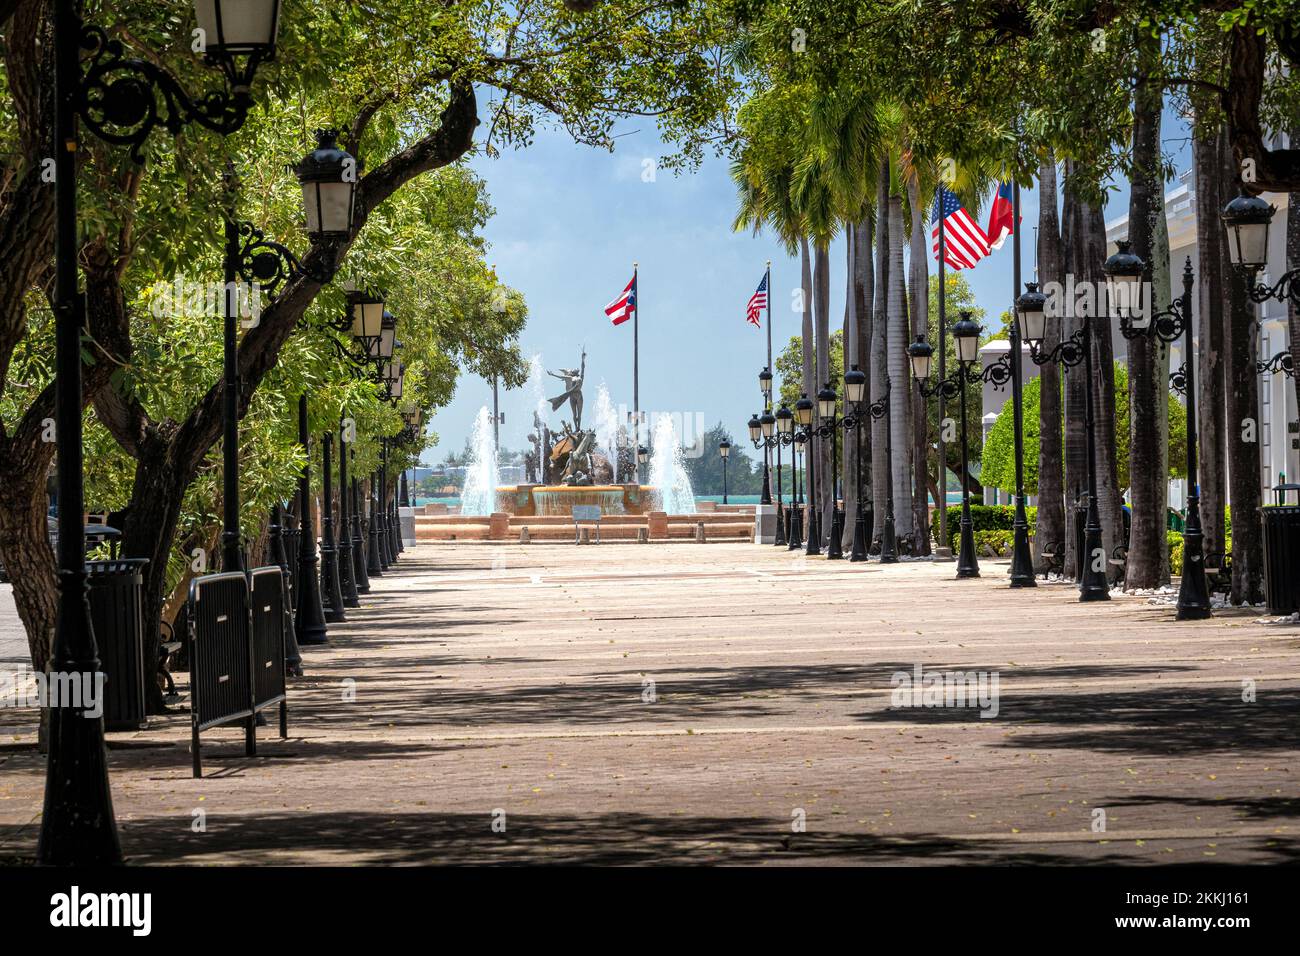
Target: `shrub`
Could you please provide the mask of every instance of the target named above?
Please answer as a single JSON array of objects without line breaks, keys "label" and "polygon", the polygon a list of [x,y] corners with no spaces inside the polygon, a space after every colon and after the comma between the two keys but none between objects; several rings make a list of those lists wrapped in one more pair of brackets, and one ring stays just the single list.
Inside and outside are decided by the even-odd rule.
[{"label": "shrub", "polygon": [[[1007,531],[1008,542],[1014,526],[1015,508],[1010,505],[994,505],[972,504],[970,508],[972,523],[979,545],[978,532],[993,531]],[[947,507],[947,528],[950,548],[957,550],[962,508],[958,505]],[[1036,507],[1026,506],[1026,515],[1030,532],[1032,535],[1036,525]],[[937,515],[932,522],[932,535],[938,543],[939,525]]]}]

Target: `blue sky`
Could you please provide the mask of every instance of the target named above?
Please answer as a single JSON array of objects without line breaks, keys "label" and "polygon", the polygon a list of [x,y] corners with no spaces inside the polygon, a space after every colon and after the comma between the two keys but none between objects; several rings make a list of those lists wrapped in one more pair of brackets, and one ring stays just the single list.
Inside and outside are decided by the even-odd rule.
[{"label": "blue sky", "polygon": [[[651,125],[626,128],[613,153],[574,145],[564,132],[542,131],[532,146],[491,159],[478,156],[472,165],[485,178],[496,215],[487,225],[488,257],[503,281],[525,293],[531,316],[520,340],[525,356],[540,353],[546,369],[576,365],[582,346],[587,347],[587,408],[593,407],[596,385],[606,381],[614,403],[632,404],[632,326],[612,327],[602,310],[626,285],[635,261],[640,263],[640,393],[642,410],[701,413],[707,428],[721,419],[740,438],[750,415],[760,407],[756,375],[765,363],[765,335],[745,322],[744,308],[770,257],[773,271],[773,347],[800,329],[800,316],[791,309],[791,291],[798,286],[799,264],[766,235],[734,234],[735,195],[725,159],[708,159],[697,172],[678,175],[661,170],[646,182],[642,172],[665,150]],[[464,375],[452,402],[431,419],[441,443],[424,455],[431,464],[463,446],[479,408],[491,402],[491,382]],[[1005,309],[1011,300],[1012,244],[1008,241],[967,275],[980,304],[993,316]],[[502,446],[522,449],[537,396],[528,389],[502,393]],[[1038,213],[1036,191],[1022,188],[1024,278],[1033,278],[1033,227]],[[832,249],[832,328],[842,322],[845,280],[843,244]],[[1126,190],[1112,196],[1107,219],[1125,211]],[[1178,133],[1169,123],[1165,148],[1176,150]]]}]

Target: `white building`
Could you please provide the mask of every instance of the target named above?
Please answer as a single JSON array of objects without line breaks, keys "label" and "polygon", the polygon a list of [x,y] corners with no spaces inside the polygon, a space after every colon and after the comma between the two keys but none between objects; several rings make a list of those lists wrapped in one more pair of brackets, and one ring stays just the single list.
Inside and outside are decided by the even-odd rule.
[{"label": "white building", "polygon": [[[1266,502],[1272,501],[1271,488],[1282,481],[1295,482],[1300,476],[1300,435],[1294,386],[1288,375],[1261,373],[1259,395],[1259,438],[1261,445],[1261,484]],[[1184,263],[1190,255],[1194,271],[1199,275],[1199,259],[1196,241],[1196,195],[1194,178],[1190,171],[1181,175],[1177,185],[1167,190],[1164,198],[1170,245],[1171,298],[1181,296]],[[1270,301],[1255,307],[1260,322],[1258,358],[1265,361],[1289,347],[1286,301]],[[1258,281],[1271,286],[1286,270],[1285,242],[1288,195],[1265,192],[1263,198],[1278,208],[1270,228],[1268,267]],[[987,385],[983,389],[985,435],[1010,395],[1010,386],[998,391]],[[981,362],[986,367],[999,360],[1009,349],[1007,340],[993,340],[981,349]],[[1106,224],[1110,252],[1128,233],[1128,218],[1126,214]],[[1127,354],[1126,341],[1112,322],[1110,326],[1116,360],[1124,361]],[[1170,507],[1181,507],[1184,500],[1183,481],[1172,481],[1170,488]],[[1181,339],[1170,347],[1170,369],[1177,369],[1185,359]],[[1009,503],[1007,494],[987,487],[984,493],[985,503]],[[1037,374],[1037,367],[1026,358],[1025,379]],[[1199,325],[1199,300],[1194,290],[1192,298],[1193,312]],[[1284,146],[1285,136],[1274,141],[1274,147]],[[1229,376],[1242,374],[1242,370],[1228,369]]]}]

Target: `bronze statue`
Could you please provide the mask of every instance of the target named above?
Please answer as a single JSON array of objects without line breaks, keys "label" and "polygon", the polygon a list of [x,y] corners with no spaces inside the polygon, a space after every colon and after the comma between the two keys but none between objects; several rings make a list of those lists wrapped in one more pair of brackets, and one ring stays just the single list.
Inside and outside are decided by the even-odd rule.
[{"label": "bronze statue", "polygon": [[581,418],[583,403],[582,386],[585,375],[585,348],[582,353],[580,370],[561,369],[557,372],[548,371],[547,374],[560,379],[565,382],[565,390],[561,395],[550,399],[552,410],[557,410],[567,401],[571,407],[573,418],[573,427],[575,431],[581,431]]}]

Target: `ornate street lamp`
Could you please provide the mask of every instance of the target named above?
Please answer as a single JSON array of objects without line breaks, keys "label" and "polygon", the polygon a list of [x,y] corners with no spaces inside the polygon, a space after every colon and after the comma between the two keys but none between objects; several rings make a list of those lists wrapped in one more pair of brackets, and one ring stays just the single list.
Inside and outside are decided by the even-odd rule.
[{"label": "ornate street lamp", "polygon": [[[981,371],[975,371],[973,367],[978,359],[980,326],[972,320],[970,311],[963,310],[952,331],[957,353],[958,365],[946,378],[930,381],[933,350],[921,335],[906,348],[914,377],[924,398],[940,395],[946,400],[959,400],[961,407],[961,425],[962,517],[960,527],[960,549],[957,567],[957,578],[979,577],[979,568],[974,543],[970,506],[968,466],[968,420],[965,396],[966,384],[992,383],[997,389],[1003,387],[1012,377],[1012,355],[1008,353]],[[940,489],[946,485],[946,462],[940,461]],[[941,506],[947,508],[946,496]]]},{"label": "ornate street lamp", "polygon": [[1095,427],[1092,384],[1091,326],[1089,315],[1079,316],[1079,326],[1070,337],[1062,340],[1049,351],[1044,352],[1042,347],[1045,336],[1046,297],[1039,291],[1035,283],[1028,283],[1025,292],[1017,300],[1017,312],[1020,317],[1020,328],[1029,347],[1032,360],[1039,366],[1054,362],[1067,370],[1083,363],[1085,371],[1085,429],[1087,441],[1088,502],[1085,523],[1085,553],[1077,556],[1080,566],[1080,601],[1109,600],[1109,584],[1105,573],[1106,558],[1102,542],[1097,496]]},{"label": "ornate street lamp", "polygon": [[814,455],[812,444],[813,420],[816,406],[806,393],[802,393],[794,408],[794,419],[803,436],[803,450],[805,454],[806,477],[804,483],[806,491],[801,495],[806,501],[807,518],[806,523],[806,540],[805,555],[820,555],[820,520],[814,499],[816,486]]},{"label": "ornate street lamp", "polygon": [[358,178],[358,160],[337,146],[337,130],[320,129],[315,131],[317,146],[301,160],[294,172],[301,186],[306,219],[306,231],[317,242],[341,242],[352,235],[356,210],[355,196]]},{"label": "ornate street lamp", "polygon": [[792,468],[793,472],[792,483],[791,506],[789,510],[789,526],[787,550],[800,550],[803,546],[803,487],[799,462],[804,452],[804,447],[807,439],[804,431],[794,431],[791,436],[792,452]]},{"label": "ornate street lamp", "polygon": [[[886,378],[884,393],[876,402],[869,402],[866,390],[866,375],[855,363],[845,375],[846,393],[846,405],[854,405],[855,411],[843,420],[844,427],[855,431],[857,440],[856,465],[856,492],[857,510],[850,561],[864,561],[868,559],[868,540],[872,530],[867,520],[868,511],[874,512],[874,508],[867,509],[863,491],[862,426],[870,421],[883,419],[889,412],[890,384]],[[892,475],[890,477],[880,555],[881,563],[897,563],[894,513],[892,497]],[[891,461],[890,436],[886,430],[885,461]]]},{"label": "ornate street lamp", "polygon": [[[1261,303],[1271,300],[1288,301],[1300,309],[1300,268],[1286,272],[1272,287],[1256,283],[1256,277],[1267,265],[1269,226],[1276,211],[1275,207],[1256,196],[1250,195],[1243,190],[1242,194],[1232,200],[1223,210],[1221,216],[1227,230],[1229,254],[1233,267],[1247,279],[1247,293],[1252,302]],[[1293,209],[1288,215],[1296,214]]]},{"label": "ornate street lamp", "polygon": [[842,423],[837,418],[838,396],[832,384],[828,382],[817,394],[818,425],[814,433],[821,439],[830,438],[832,442],[832,457],[830,481],[830,491],[832,510],[830,531],[827,552],[827,559],[837,560],[843,557],[842,549],[843,517],[839,508],[838,475],[838,428]]},{"label": "ornate street lamp", "polygon": [[317,544],[312,509],[310,485],[311,471],[310,438],[308,428],[308,396],[304,393],[299,397],[299,441],[304,453],[304,464],[299,480],[299,508],[298,517],[300,530],[298,563],[299,569],[297,581],[300,590],[295,617],[295,635],[299,646],[326,644],[327,632],[318,573]]},{"label": "ornate street lamp", "polygon": [[[1188,486],[1187,513],[1183,534],[1184,557],[1176,615],[1178,619],[1203,619],[1211,616],[1211,605],[1203,559],[1203,534],[1199,503],[1195,367],[1193,359],[1192,296],[1194,273],[1189,255],[1183,269],[1183,293],[1167,310],[1144,316],[1141,321],[1135,321],[1131,313],[1116,307],[1112,299],[1111,317],[1120,320],[1120,331],[1125,338],[1154,337],[1170,345],[1183,336],[1183,348],[1187,359],[1180,369],[1187,414],[1186,469]],[[1147,265],[1138,257],[1128,252],[1128,242],[1120,243],[1120,251],[1108,259],[1103,267],[1109,283],[1117,275],[1127,277],[1136,269],[1139,275],[1145,275]]]},{"label": "ornate street lamp", "polygon": [[[780,430],[785,426],[779,413],[773,414],[769,404],[762,414],[754,413],[747,425],[751,442],[754,448],[763,451],[764,477],[762,504],[771,504],[769,458],[772,448],[777,450],[777,502],[776,527],[773,543],[778,546],[785,546],[787,537],[783,525],[780,483],[781,476],[780,451],[782,444],[790,444],[790,437]],[[788,419],[790,412],[783,406],[781,407]]]},{"label": "ornate street lamp", "polygon": [[776,455],[776,485],[777,529],[773,545],[786,548],[790,533],[789,524],[792,519],[790,509],[785,508],[783,500],[783,470],[781,448],[790,446],[793,441],[793,414],[783,402],[775,414],[776,433],[773,439]]},{"label": "ornate street lamp", "polygon": [[[54,195],[54,274],[52,308],[55,321],[55,416],[58,469],[58,606],[50,660],[53,673],[94,674],[102,672],[86,599],[81,354],[86,311],[78,280],[79,245],[77,206],[78,119],[105,143],[129,146],[133,160],[143,162],[143,144],[159,124],[175,135],[192,122],[224,135],[243,125],[252,101],[249,89],[258,63],[274,55],[276,15],[260,36],[251,30],[237,38],[250,46],[242,68],[235,61],[243,52],[223,32],[206,57],[227,75],[231,89],[192,100],[169,73],[149,60],[127,57],[122,42],[110,39],[101,28],[82,22],[76,0],[53,0],[53,40],[52,143]],[[101,719],[85,719],[88,701],[75,708],[68,702],[49,710],[47,779],[36,857],[44,865],[116,865],[122,859],[114,818]],[[81,58],[83,49],[90,55],[84,71]]]},{"label": "ornate street lamp", "polygon": [[338,557],[335,541],[332,487],[332,448],[333,434],[332,429],[322,436],[323,477],[322,532],[320,552],[321,585],[327,623],[341,623],[346,621]]},{"label": "ornate street lamp", "polygon": [[355,559],[353,553],[353,541],[352,526],[349,515],[349,504],[350,488],[348,475],[349,435],[355,428],[355,424],[346,420],[341,412],[338,431],[339,439],[339,530],[336,548],[343,603],[345,607],[356,608],[360,606]]},{"label": "ornate street lamp", "polygon": [[[761,491],[760,503],[767,506],[772,503],[770,483],[770,457],[768,445],[763,445],[763,481]],[[759,374],[760,393],[763,399],[763,407],[770,412],[771,405],[772,387],[773,376],[769,367],[764,367]],[[764,437],[770,437],[771,431],[764,433]],[[756,448],[761,447],[756,444]]]},{"label": "ornate street lamp", "polygon": [[724,439],[719,442],[718,449],[722,463],[723,477],[723,505],[728,504],[727,471],[727,466],[731,448],[731,444],[728,440]]}]

